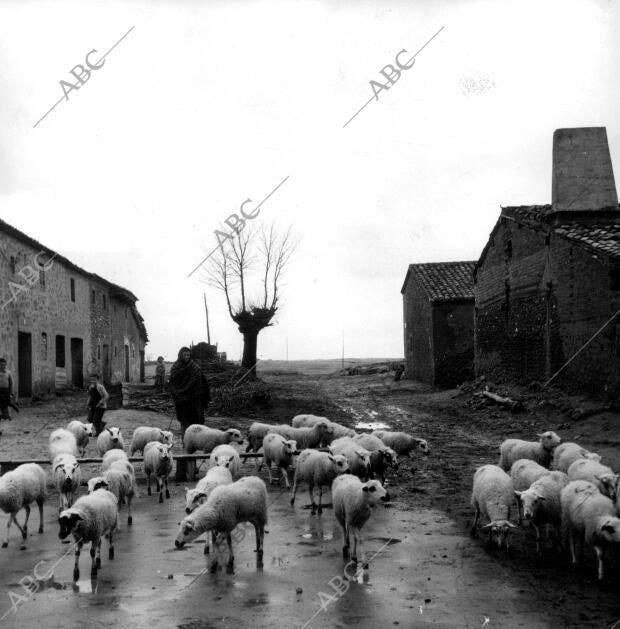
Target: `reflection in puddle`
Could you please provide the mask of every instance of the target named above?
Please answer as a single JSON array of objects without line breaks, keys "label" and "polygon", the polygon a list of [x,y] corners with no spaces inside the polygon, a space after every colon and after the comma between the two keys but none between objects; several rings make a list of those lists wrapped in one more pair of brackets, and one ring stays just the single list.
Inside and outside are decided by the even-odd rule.
[{"label": "reflection in puddle", "polygon": [[77,593],[97,593],[97,581],[98,580],[94,579],[83,580],[79,580],[71,584],[73,591]]},{"label": "reflection in puddle", "polygon": [[358,422],[354,427],[355,429],[364,430],[386,430],[390,429],[390,426],[384,423],[380,422]]}]

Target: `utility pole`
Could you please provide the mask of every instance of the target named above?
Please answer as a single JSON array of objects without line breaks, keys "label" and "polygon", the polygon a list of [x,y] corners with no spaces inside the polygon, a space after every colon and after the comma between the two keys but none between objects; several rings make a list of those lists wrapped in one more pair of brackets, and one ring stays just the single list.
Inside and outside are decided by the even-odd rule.
[{"label": "utility pole", "polygon": [[288,335],[286,338],[286,356],[287,372],[289,369],[289,364],[288,345]]},{"label": "utility pole", "polygon": [[344,357],[344,329],[342,332],[342,353],[341,364],[341,368],[344,369],[344,362],[345,364]]},{"label": "utility pole", "polygon": [[208,309],[206,297],[206,292],[204,292],[203,295],[204,299],[205,313],[206,317],[207,337],[207,341],[210,346],[211,343],[210,335],[209,318]]}]

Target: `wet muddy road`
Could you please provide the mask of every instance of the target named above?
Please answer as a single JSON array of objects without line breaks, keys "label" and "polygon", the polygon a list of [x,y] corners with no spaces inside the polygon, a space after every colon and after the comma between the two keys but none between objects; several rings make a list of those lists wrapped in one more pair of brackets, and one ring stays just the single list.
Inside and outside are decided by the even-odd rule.
[{"label": "wet muddy road", "polygon": [[[73,551],[57,538],[56,512],[50,504],[45,513],[45,534],[33,534],[26,551],[20,551],[12,536],[10,548],[1,551],[3,566],[0,581],[1,627],[44,627],[68,629],[82,627],[180,627],[188,629],[236,627],[440,627],[552,627],[552,610],[533,609],[528,591],[510,583],[497,563],[468,538],[444,513],[431,510],[402,510],[397,497],[391,507],[377,506],[367,526],[365,550],[370,563],[367,575],[358,574],[341,559],[341,533],[329,508],[319,518],[303,508],[308,496],[302,496],[295,508],[289,507],[287,494],[272,488],[269,526],[262,569],[256,565],[253,528],[236,546],[235,574],[203,572],[206,564],[200,541],[176,551],[172,542],[183,513],[183,485],[176,485],[171,499],[161,505],[144,494],[136,502],[133,527],[127,527],[122,516],[122,529],[116,536],[116,558],[107,560],[107,541],[103,541],[102,566],[96,581],[90,581],[90,558],[86,549],[81,556],[81,580],[72,584]],[[44,577],[32,597],[19,586],[20,578]]]},{"label": "wet muddy road", "polygon": [[[352,426],[359,421],[384,421],[393,428],[410,431],[429,440],[433,454],[425,460],[403,460],[398,476],[390,481],[391,506],[378,506],[364,529],[367,557],[371,560],[367,576],[359,575],[341,559],[341,533],[329,508],[318,518],[302,507],[309,501],[304,487],[293,509],[276,485],[270,489],[269,529],[262,568],[256,566],[253,530],[235,546],[235,574],[205,572],[206,562],[200,542],[175,551],[173,541],[183,510],[184,485],[171,485],[172,499],[161,505],[146,495],[144,479],[138,465],[140,496],[135,502],[133,527],[127,529],[124,516],[116,540],[116,559],[107,560],[107,542],[103,542],[102,567],[95,583],[89,579],[90,557],[86,548],[81,555],[81,581],[72,584],[73,554],[70,545],[59,542],[55,494],[45,510],[46,533],[32,534],[26,551],[19,551],[17,533],[13,528],[9,549],[0,549],[0,628],[149,627],[199,629],[279,627],[305,629],[324,627],[440,627],[460,629],[531,628],[609,629],[620,619],[619,568],[611,562],[611,582],[601,589],[595,584],[592,558],[585,571],[573,572],[564,557],[547,553],[542,560],[534,555],[531,530],[516,531],[512,558],[499,554],[468,534],[469,496],[473,471],[479,464],[496,461],[498,441],[505,435],[524,436],[538,427],[526,424],[527,417],[500,417],[490,431],[470,412],[454,405],[448,392],[389,390],[390,385],[378,379],[377,378],[278,379],[277,402],[261,419],[283,423],[302,410],[321,411],[312,404],[333,404],[329,415]],[[44,456],[48,431],[70,419],[69,411],[60,414],[52,408],[35,413],[29,409],[22,410],[23,423],[5,423],[0,449],[6,457],[16,451],[29,456]],[[167,428],[168,417],[122,409],[109,412],[109,420],[129,435],[134,426],[149,422]],[[209,418],[215,426],[247,428],[251,418]],[[41,578],[33,595],[19,585],[29,585],[37,577]],[[244,465],[243,474],[255,473],[253,461]],[[35,532],[39,516],[33,512],[30,529]],[[547,419],[539,427],[558,428]],[[559,429],[565,438],[573,434]]]}]

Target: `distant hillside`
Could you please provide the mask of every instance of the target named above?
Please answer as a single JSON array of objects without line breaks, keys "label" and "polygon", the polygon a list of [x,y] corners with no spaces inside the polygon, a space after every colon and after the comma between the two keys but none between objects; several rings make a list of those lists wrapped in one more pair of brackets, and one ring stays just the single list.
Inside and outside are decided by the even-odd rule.
[{"label": "distant hillside", "polygon": [[[340,371],[342,367],[342,359],[336,359],[291,360],[287,362],[286,360],[261,360],[257,366],[258,373],[283,372],[295,372],[307,375],[313,375],[328,374]],[[344,368],[358,365],[375,363],[398,362],[404,362],[404,358],[344,358]]]}]

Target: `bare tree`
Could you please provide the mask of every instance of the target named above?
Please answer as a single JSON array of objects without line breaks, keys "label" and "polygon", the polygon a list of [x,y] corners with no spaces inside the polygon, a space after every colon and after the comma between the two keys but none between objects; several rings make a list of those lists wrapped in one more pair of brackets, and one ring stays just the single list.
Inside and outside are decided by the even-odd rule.
[{"label": "bare tree", "polygon": [[285,270],[296,248],[290,227],[283,232],[273,224],[267,228],[261,225],[258,229],[247,227],[229,240],[221,242],[219,248],[211,257],[205,273],[205,279],[211,285],[223,291],[230,316],[237,325],[244,341],[242,363],[242,369],[248,372],[249,377],[256,377],[257,349],[258,334],[265,328],[273,325],[272,321],[280,306],[282,281]]}]

